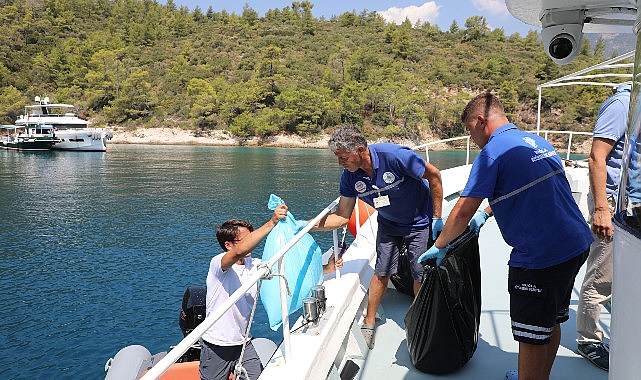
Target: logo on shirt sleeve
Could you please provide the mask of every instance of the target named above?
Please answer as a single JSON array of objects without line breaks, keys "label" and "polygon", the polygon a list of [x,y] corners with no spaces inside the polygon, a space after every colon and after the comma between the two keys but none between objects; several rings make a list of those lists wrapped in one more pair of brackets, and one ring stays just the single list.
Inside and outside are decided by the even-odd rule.
[{"label": "logo on shirt sleeve", "polygon": [[361,193],[365,192],[366,188],[366,184],[362,181],[357,181],[355,184],[355,190],[360,193]]},{"label": "logo on shirt sleeve", "polygon": [[533,138],[529,137],[525,137],[524,136],[523,141],[528,144],[534,148],[537,148],[537,146],[536,142]]}]

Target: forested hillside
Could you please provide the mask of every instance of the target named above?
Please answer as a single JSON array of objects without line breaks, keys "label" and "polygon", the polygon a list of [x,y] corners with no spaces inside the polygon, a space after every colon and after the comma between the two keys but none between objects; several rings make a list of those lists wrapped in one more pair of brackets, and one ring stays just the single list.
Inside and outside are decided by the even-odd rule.
[{"label": "forested hillside", "polygon": [[[605,42],[601,39],[593,45],[585,38],[580,57],[567,66],[557,66],[544,54],[537,32],[506,36],[502,29],[490,30],[483,16],[470,17],[463,26],[453,23],[447,31],[431,24],[388,24],[373,11],[349,12],[326,19],[313,18],[311,1],[293,2],[290,7],[269,10],[262,18],[248,5],[240,15],[179,7],[171,0],[164,5],[152,0],[0,0],[0,123],[11,124],[36,95],[51,97],[52,101],[75,104],[94,124],[126,127],[179,127],[201,133],[214,129],[226,129],[239,136],[267,136],[280,133],[316,135],[345,122],[362,126],[368,135],[417,139],[428,134],[444,137],[465,133],[457,115],[470,97],[482,89],[497,92],[514,120],[524,128],[534,127],[538,84],[604,60]],[[548,90],[543,100],[546,116],[566,129],[590,129],[600,104],[611,92],[606,88],[568,88]]]}]

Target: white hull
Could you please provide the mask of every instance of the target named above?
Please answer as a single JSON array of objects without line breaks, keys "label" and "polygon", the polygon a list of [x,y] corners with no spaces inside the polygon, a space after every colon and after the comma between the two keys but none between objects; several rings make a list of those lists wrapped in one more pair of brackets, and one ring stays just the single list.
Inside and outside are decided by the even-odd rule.
[{"label": "white hull", "polygon": [[79,129],[56,130],[56,137],[61,140],[53,146],[52,150],[83,151],[106,151],[106,141],[110,138],[110,134],[105,128],[85,128]]}]

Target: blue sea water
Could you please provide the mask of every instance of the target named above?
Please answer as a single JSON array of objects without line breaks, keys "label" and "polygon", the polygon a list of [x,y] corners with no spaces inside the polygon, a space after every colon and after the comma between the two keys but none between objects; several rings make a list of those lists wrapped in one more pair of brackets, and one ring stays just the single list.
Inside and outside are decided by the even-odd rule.
[{"label": "blue sea water", "polygon": [[[3,343],[0,347],[0,379],[102,379],[106,361],[127,345],[141,344],[154,353],[167,350],[182,339],[178,318],[184,292],[190,285],[204,285],[210,258],[221,251],[215,239],[215,227],[231,217],[249,220],[259,226],[271,216],[266,204],[271,193],[283,198],[295,218],[312,218],[338,196],[338,185],[342,169],[329,150],[228,147],[125,145],[111,145],[108,152],[66,152],[22,153],[0,150],[0,297]],[[280,334],[269,329],[266,315],[260,302],[252,334],[280,341]],[[432,163],[443,168],[464,157],[464,152],[429,152]],[[332,232],[314,232],[314,237],[323,251],[331,246]],[[262,252],[262,244],[253,253],[258,257]]]}]

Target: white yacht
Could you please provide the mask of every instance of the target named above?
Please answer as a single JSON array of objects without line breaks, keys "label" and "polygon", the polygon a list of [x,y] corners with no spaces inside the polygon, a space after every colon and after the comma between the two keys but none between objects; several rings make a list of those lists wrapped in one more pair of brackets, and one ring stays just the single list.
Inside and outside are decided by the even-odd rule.
[{"label": "white yacht", "polygon": [[25,106],[25,112],[17,118],[15,125],[22,126],[40,125],[42,124],[53,125],[56,137],[60,140],[52,147],[52,150],[85,151],[106,151],[106,144],[113,136],[111,131],[105,128],[97,128],[89,127],[87,121],[78,117],[74,112],[74,105],[51,103],[49,97],[42,98],[36,95],[34,104]]}]

